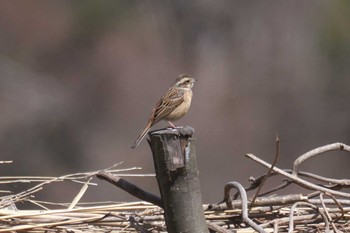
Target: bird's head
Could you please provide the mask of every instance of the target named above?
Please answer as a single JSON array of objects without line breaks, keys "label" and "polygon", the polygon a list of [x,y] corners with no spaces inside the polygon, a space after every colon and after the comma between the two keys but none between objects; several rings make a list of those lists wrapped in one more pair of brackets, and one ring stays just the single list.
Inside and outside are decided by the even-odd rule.
[{"label": "bird's head", "polygon": [[175,85],[178,87],[182,88],[186,88],[190,89],[192,88],[194,84],[197,80],[186,74],[180,74],[177,79]]}]

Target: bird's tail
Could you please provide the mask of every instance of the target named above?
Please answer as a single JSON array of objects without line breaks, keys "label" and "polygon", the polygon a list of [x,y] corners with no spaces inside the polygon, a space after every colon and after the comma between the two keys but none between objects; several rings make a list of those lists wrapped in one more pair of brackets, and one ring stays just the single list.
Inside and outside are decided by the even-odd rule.
[{"label": "bird's tail", "polygon": [[144,138],[146,136],[150,129],[152,125],[152,121],[150,120],[145,127],[144,130],[143,130],[135,141],[133,146],[132,147],[132,148],[136,148]]}]

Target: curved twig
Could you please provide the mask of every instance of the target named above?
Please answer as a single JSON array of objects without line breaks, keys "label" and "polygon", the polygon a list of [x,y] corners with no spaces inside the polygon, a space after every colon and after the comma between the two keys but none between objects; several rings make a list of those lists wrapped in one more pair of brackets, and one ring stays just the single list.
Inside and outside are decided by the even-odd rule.
[{"label": "curved twig", "polygon": [[298,172],[298,169],[301,163],[302,163],[306,160],[312,157],[326,152],[333,151],[345,151],[350,152],[350,146],[347,145],[343,143],[334,143],[332,144],[326,145],[312,150],[300,156],[294,161],[293,166],[293,170],[292,174],[296,176],[297,176]]},{"label": "curved twig", "polygon": [[325,232],[329,232],[329,223],[327,218],[324,213],[320,212],[318,208],[316,206],[306,202],[297,202],[293,204],[290,210],[289,219],[290,219],[289,224],[289,226],[288,233],[292,233],[294,229],[294,213],[297,206],[302,205],[309,207],[315,210],[321,215],[324,220],[326,229]]},{"label": "curved twig", "polygon": [[244,188],[240,183],[236,182],[229,182],[225,185],[224,194],[224,200],[226,203],[228,208],[232,208],[232,204],[231,200],[230,191],[232,188],[236,188],[240,193],[240,194],[242,201],[242,208],[241,206],[242,212],[242,217],[243,221],[247,223],[249,225],[255,230],[261,233],[265,233],[264,229],[258,225],[248,217],[248,201],[246,192]]}]

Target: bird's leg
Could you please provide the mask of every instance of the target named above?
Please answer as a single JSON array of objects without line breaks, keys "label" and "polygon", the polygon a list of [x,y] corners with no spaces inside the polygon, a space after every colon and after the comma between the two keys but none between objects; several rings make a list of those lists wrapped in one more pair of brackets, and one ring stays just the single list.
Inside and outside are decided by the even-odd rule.
[{"label": "bird's leg", "polygon": [[168,121],[168,122],[172,128],[176,128],[176,126],[170,121]]}]

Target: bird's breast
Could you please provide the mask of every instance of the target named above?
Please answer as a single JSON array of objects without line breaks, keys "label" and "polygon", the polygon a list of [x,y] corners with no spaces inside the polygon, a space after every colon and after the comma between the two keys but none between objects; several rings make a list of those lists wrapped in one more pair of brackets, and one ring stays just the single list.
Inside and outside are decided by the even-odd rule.
[{"label": "bird's breast", "polygon": [[165,117],[165,119],[171,121],[175,121],[183,117],[188,111],[190,107],[192,98],[192,90],[189,90],[184,92],[184,99],[182,103],[178,106],[169,114]]}]

